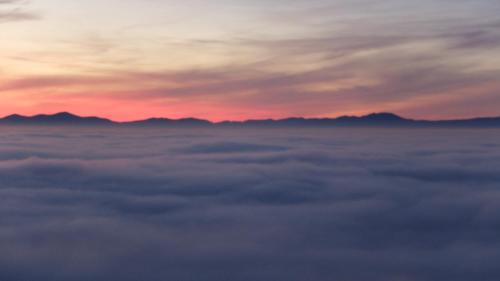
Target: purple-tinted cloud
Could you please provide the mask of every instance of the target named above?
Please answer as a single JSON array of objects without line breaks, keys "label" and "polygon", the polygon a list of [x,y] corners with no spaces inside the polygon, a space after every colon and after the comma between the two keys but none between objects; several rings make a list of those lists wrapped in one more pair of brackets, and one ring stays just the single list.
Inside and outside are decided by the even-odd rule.
[{"label": "purple-tinted cloud", "polygon": [[221,280],[324,280],[333,277],[343,280],[386,280],[403,279],[416,281],[498,279],[500,274],[496,265],[499,215],[497,186],[500,149],[497,132],[489,130],[393,130],[311,129],[289,130],[219,129],[215,130],[101,129],[15,129],[3,129],[0,144],[0,246],[0,275],[3,280],[33,279],[70,280]]}]

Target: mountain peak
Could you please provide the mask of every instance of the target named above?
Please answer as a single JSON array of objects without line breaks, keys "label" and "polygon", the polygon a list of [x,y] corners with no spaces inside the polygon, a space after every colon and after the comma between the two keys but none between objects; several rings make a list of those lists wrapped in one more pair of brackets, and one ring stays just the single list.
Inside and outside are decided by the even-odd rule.
[{"label": "mountain peak", "polygon": [[68,112],[58,112],[60,113],[56,113],[51,116],[66,117],[80,117],[76,115]]},{"label": "mountain peak", "polygon": [[383,112],[380,113],[374,113],[361,117],[362,118],[373,120],[382,121],[396,121],[407,120],[393,113]]},{"label": "mountain peak", "polygon": [[45,119],[49,120],[68,121],[74,120],[85,119],[85,117],[81,117],[71,113],[67,112],[60,112],[50,115],[38,115],[34,117],[37,118]]},{"label": "mountain peak", "polygon": [[23,119],[28,118],[28,117],[17,114],[11,114],[13,115],[9,115],[4,118],[4,120],[19,120]]}]

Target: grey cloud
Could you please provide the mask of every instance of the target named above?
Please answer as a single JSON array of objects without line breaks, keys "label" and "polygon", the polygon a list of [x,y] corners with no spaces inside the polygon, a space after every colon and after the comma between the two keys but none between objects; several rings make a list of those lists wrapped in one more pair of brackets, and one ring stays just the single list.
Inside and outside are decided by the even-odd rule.
[{"label": "grey cloud", "polygon": [[2,0],[0,3],[0,23],[12,22],[21,21],[32,20],[36,20],[40,18],[39,14],[26,10],[23,5],[27,3],[27,1],[13,0]]},{"label": "grey cloud", "polygon": [[18,0],[0,0],[0,5],[5,4],[11,4],[21,2]]}]

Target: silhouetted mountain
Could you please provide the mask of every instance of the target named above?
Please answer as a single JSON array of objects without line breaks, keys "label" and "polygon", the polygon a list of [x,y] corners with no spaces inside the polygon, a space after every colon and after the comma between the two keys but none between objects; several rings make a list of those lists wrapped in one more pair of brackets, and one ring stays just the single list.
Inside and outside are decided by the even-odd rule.
[{"label": "silhouetted mountain", "polygon": [[272,119],[239,121],[226,121],[215,123],[206,120],[193,118],[176,119],[160,118],[154,118],[143,120],[128,122],[115,122],[108,119],[96,117],[82,117],[65,112],[49,115],[24,116],[16,114],[5,117],[0,119],[0,125],[68,125],[76,125],[99,126],[105,125],[145,127],[205,127],[209,126],[226,127],[449,127],[492,128],[500,128],[500,117],[480,118],[457,120],[444,120],[432,121],[407,119],[391,113],[375,113],[360,117],[356,116],[344,116],[336,118],[302,118],[298,117],[276,120]]},{"label": "silhouetted mountain", "polygon": [[228,126],[242,126],[240,125],[249,126],[309,126],[313,127],[334,126],[348,126],[346,127],[355,126],[403,126],[414,125],[415,121],[409,119],[405,119],[392,113],[376,113],[360,117],[354,116],[344,116],[336,118],[300,118],[300,117],[277,120],[268,119],[266,120],[251,120],[240,122],[222,122],[221,125]]},{"label": "silhouetted mountain", "polygon": [[455,120],[435,121],[431,121],[431,123],[437,123],[444,126],[461,127],[500,127],[500,117],[486,117],[482,118],[475,118],[471,119]]},{"label": "silhouetted mountain", "polygon": [[291,118],[276,120],[271,119],[261,120],[251,120],[239,122],[233,122],[229,121],[218,123],[218,125],[227,126],[243,126],[266,127],[277,127],[286,126],[299,127],[303,126],[314,127],[496,127],[500,128],[500,117],[496,118],[482,118],[458,120],[444,120],[440,121],[416,120],[404,118],[392,113],[374,113],[364,116],[343,116],[336,118]]},{"label": "silhouetted mountain", "polygon": [[136,121],[121,123],[122,125],[143,126],[188,126],[186,127],[193,126],[202,126],[213,125],[210,121],[199,119],[191,118],[179,119],[157,118],[151,118],[149,119]]},{"label": "silhouetted mountain", "polygon": [[0,120],[0,124],[9,125],[110,125],[114,123],[110,120],[96,117],[82,117],[66,112],[62,112],[55,114],[51,115],[47,115],[43,114],[32,116],[24,116],[16,114],[8,116]]},{"label": "silhouetted mountain", "polygon": [[374,113],[364,116],[360,117],[354,116],[344,116],[334,119],[333,120],[340,125],[347,126],[381,126],[379,125],[388,126],[400,126],[411,125],[415,123],[415,120],[406,119],[392,113]]}]

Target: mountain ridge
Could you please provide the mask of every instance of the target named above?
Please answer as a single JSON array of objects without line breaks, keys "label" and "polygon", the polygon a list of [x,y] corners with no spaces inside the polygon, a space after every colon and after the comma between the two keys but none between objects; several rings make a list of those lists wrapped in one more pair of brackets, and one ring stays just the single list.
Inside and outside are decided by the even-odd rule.
[{"label": "mountain ridge", "polygon": [[93,116],[80,116],[67,112],[61,112],[53,114],[41,114],[30,116],[26,116],[18,114],[13,114],[0,118],[0,125],[58,125],[117,126],[153,127],[158,126],[189,127],[209,126],[232,127],[242,126],[249,127],[277,127],[281,126],[290,127],[304,126],[317,127],[405,127],[496,127],[500,128],[500,117],[481,117],[466,119],[438,120],[420,120],[405,118],[393,113],[387,112],[372,113],[364,116],[342,116],[334,118],[315,118],[293,117],[281,119],[260,119],[240,121],[230,121],[212,122],[207,120],[195,118],[169,119],[171,118],[152,118],[140,120],[124,122],[119,122],[104,118]]}]

